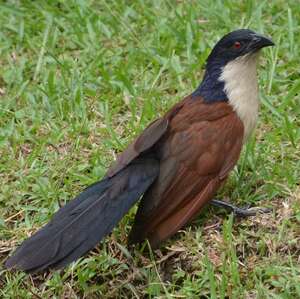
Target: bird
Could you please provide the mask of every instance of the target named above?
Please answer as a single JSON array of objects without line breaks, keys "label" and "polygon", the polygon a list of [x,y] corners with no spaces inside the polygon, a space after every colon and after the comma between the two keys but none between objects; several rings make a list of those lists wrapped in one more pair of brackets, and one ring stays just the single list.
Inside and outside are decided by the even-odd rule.
[{"label": "bird", "polygon": [[222,186],[237,163],[243,146],[256,126],[259,108],[257,65],[260,49],[274,45],[272,39],[249,29],[238,29],[226,34],[215,44],[206,61],[203,79],[198,87],[174,106],[163,116],[156,119],[120,154],[101,180],[88,187],[80,194],[57,211],[49,222],[20,245],[6,262],[6,268],[21,270],[30,273],[62,268],[84,255],[108,235],[134,204],[139,202],[133,225],[128,237],[128,244],[139,244],[147,239],[153,249],[158,248],[162,242],[169,238],[195,218],[207,203],[228,208],[242,215],[253,215],[253,211],[236,207],[228,202],[214,199],[218,189]]}]

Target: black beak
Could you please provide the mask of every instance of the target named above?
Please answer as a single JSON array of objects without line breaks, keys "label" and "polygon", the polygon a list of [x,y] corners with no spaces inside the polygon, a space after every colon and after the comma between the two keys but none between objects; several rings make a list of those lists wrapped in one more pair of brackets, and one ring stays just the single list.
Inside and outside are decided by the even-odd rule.
[{"label": "black beak", "polygon": [[253,34],[252,39],[252,40],[248,46],[249,50],[258,50],[264,47],[273,46],[275,45],[273,41],[269,38],[259,34]]}]

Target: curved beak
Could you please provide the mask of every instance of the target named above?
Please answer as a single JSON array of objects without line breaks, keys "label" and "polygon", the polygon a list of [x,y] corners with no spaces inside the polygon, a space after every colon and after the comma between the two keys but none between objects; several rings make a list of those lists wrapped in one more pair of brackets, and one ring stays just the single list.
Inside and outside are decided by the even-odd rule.
[{"label": "curved beak", "polygon": [[253,34],[252,40],[248,46],[249,50],[258,50],[264,47],[273,46],[275,45],[273,41],[269,38],[268,37],[255,33],[257,34]]}]

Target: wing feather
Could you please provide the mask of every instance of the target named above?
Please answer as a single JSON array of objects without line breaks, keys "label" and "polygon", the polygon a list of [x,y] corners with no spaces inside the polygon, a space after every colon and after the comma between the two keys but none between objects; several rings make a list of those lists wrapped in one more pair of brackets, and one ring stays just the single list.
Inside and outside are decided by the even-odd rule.
[{"label": "wing feather", "polygon": [[174,233],[197,215],[204,205],[211,200],[238,160],[243,141],[243,124],[228,103],[205,104],[199,99],[186,99],[182,108],[169,121],[169,129],[160,142],[159,153],[160,159],[160,173],[156,181],[146,193],[141,201],[129,239],[129,243],[137,243],[147,238],[154,247]]},{"label": "wing feather", "polygon": [[168,126],[168,118],[159,118],[153,122],[137,137],[135,141],[130,144],[118,157],[116,161],[110,168],[107,173],[108,178],[113,176],[123,169],[131,162],[141,154],[149,149],[158,142],[159,139],[164,135],[167,130]]}]

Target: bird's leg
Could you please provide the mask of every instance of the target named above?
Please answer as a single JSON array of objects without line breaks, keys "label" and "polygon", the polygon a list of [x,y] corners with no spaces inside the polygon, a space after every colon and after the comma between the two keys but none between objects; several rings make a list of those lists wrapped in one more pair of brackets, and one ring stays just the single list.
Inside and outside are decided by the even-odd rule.
[{"label": "bird's leg", "polygon": [[234,213],[234,215],[241,217],[245,217],[257,215],[255,214],[259,213],[268,213],[272,211],[272,209],[268,208],[252,207],[254,208],[241,208],[234,205],[230,203],[223,201],[215,199],[214,199],[210,201],[210,204],[215,205],[213,206],[221,207],[225,209],[229,210]]}]

